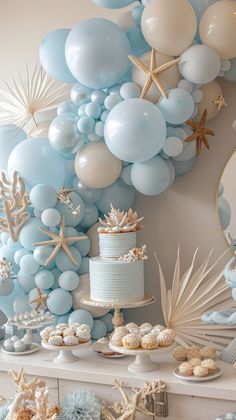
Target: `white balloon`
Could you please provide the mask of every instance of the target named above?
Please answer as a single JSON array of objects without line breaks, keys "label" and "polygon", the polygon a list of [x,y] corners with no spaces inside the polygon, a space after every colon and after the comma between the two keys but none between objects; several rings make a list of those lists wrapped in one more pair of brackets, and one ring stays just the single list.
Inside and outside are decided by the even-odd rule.
[{"label": "white balloon", "polygon": [[109,312],[109,309],[99,308],[94,307],[81,303],[80,299],[84,296],[88,296],[90,293],[90,281],[89,276],[90,275],[87,274],[80,276],[80,283],[78,288],[73,291],[72,290],[73,303],[73,307],[75,310],[78,309],[84,309],[90,312],[93,317],[99,317],[104,315]]}]

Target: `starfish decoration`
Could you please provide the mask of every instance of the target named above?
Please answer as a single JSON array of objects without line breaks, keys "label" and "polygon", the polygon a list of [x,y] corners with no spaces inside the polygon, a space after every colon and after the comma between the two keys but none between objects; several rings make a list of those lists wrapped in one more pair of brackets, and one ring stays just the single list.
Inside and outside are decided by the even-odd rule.
[{"label": "starfish decoration", "polygon": [[144,98],[147,93],[152,85],[154,83],[163,96],[167,98],[168,96],[166,90],[159,77],[161,73],[175,65],[179,62],[179,59],[174,59],[158,67],[156,60],[156,53],[155,49],[152,49],[151,54],[150,66],[149,67],[138,58],[131,55],[128,56],[129,59],[139,70],[144,72],[148,76],[141,92],[140,98]]},{"label": "starfish decoration", "polygon": [[46,300],[48,296],[47,294],[42,294],[41,290],[38,287],[37,290],[38,296],[29,301],[30,304],[36,303],[36,307],[35,309],[37,310],[42,306],[48,307],[47,306]]},{"label": "starfish decoration", "polygon": [[86,239],[86,237],[75,236],[73,237],[65,237],[65,216],[63,215],[61,219],[59,233],[54,232],[44,228],[40,227],[39,230],[43,233],[51,238],[51,240],[35,243],[32,245],[37,246],[48,246],[55,245],[55,247],[51,254],[47,260],[45,266],[49,265],[53,260],[61,249],[63,249],[66,254],[72,262],[76,265],[78,265],[78,263],[77,259],[73,254],[68,245],[70,244],[71,245],[77,241]]},{"label": "starfish decoration", "polygon": [[199,122],[195,122],[191,120],[189,120],[185,123],[193,129],[193,134],[186,138],[185,142],[191,142],[196,140],[196,155],[199,156],[201,152],[202,144],[203,143],[209,151],[210,148],[206,135],[214,136],[215,134],[213,130],[208,128],[205,126],[207,119],[207,111],[206,109],[203,113],[201,118]]},{"label": "starfish decoration", "polygon": [[229,104],[227,104],[223,95],[224,94],[220,94],[214,101],[211,102],[216,105],[219,112],[221,110],[223,106],[227,106]]},{"label": "starfish decoration", "polygon": [[71,209],[73,217],[74,216],[79,215],[80,211],[80,206],[77,206],[75,209],[73,206],[73,201],[70,195],[73,192],[75,192],[75,189],[66,189],[63,187],[62,187],[57,195],[57,197],[59,201],[61,204],[65,204],[69,209]]}]

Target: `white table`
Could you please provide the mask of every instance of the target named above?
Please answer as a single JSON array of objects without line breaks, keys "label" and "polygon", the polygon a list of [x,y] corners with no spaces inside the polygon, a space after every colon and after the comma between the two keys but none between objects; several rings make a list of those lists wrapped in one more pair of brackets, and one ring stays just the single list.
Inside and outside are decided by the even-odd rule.
[{"label": "white table", "polygon": [[158,356],[159,363],[157,371],[135,374],[128,371],[127,367],[131,361],[130,357],[110,360],[104,359],[95,354],[90,347],[80,351],[80,358],[78,362],[61,365],[52,363],[56,353],[43,349],[32,355],[20,357],[11,356],[0,353],[0,394],[7,398],[12,397],[13,387],[10,379],[7,374],[8,370],[24,368],[25,372],[30,375],[43,377],[47,382],[51,391],[51,399],[56,402],[60,402],[65,395],[79,387],[94,391],[99,398],[108,401],[114,401],[120,398],[119,391],[111,389],[114,377],[124,383],[127,387],[142,386],[144,382],[160,379],[168,384],[169,411],[169,420],[213,420],[215,416],[232,411],[236,411],[236,369],[229,365],[219,362],[224,372],[222,377],[216,380],[199,384],[182,381],[173,376],[172,372],[176,364],[164,355]]}]

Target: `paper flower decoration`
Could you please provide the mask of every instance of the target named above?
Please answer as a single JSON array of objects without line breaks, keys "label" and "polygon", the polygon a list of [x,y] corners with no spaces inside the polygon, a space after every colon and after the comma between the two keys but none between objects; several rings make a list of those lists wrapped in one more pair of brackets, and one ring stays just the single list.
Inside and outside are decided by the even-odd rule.
[{"label": "paper flower decoration", "polygon": [[61,404],[61,411],[60,415],[58,419],[63,420],[100,420],[100,413],[101,409],[100,404],[94,393],[87,391],[82,389],[75,392],[67,395],[64,399]]}]

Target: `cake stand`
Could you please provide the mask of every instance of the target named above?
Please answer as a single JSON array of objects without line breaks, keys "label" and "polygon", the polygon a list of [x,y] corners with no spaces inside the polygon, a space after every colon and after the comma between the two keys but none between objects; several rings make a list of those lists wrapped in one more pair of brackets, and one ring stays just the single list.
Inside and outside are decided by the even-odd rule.
[{"label": "cake stand", "polygon": [[157,370],[157,368],[158,364],[152,361],[151,362],[150,356],[165,353],[169,350],[174,349],[172,348],[176,345],[175,344],[174,342],[171,346],[165,347],[158,347],[157,349],[151,350],[140,349],[134,350],[130,350],[124,347],[118,346],[116,346],[110,343],[109,345],[112,350],[119,353],[132,356],[136,356],[135,360],[132,364],[128,365],[128,370],[135,373],[142,372],[152,371]]},{"label": "cake stand", "polygon": [[48,350],[58,351],[60,353],[52,360],[56,363],[70,363],[78,361],[78,357],[73,354],[73,350],[77,350],[80,348],[88,346],[91,344],[91,340],[85,343],[81,343],[77,345],[71,346],[54,346],[49,344],[42,341],[41,343],[42,347]]},{"label": "cake stand", "polygon": [[139,301],[133,302],[124,302],[120,301],[106,302],[102,302],[93,300],[90,296],[85,296],[80,299],[82,304],[86,304],[86,305],[95,307],[100,308],[114,309],[114,315],[112,321],[114,328],[124,325],[124,318],[121,312],[122,309],[128,309],[142,307],[149,305],[155,302],[156,300],[155,296],[145,295],[143,299]]}]

